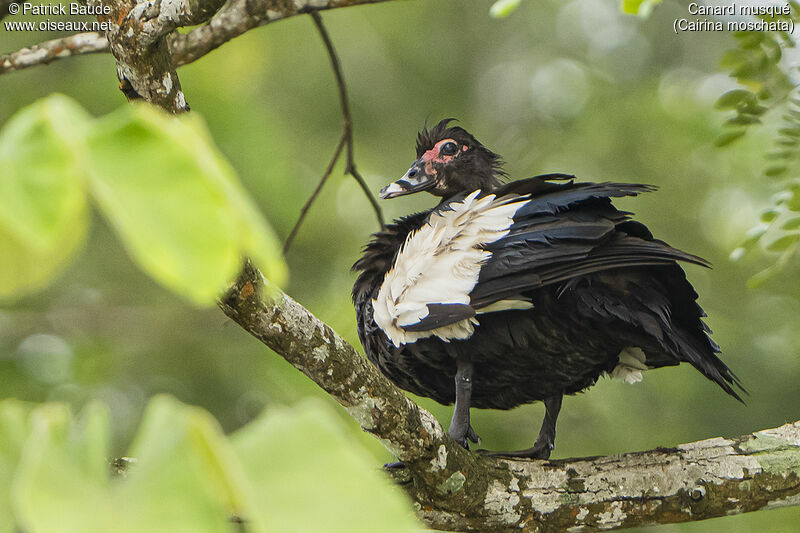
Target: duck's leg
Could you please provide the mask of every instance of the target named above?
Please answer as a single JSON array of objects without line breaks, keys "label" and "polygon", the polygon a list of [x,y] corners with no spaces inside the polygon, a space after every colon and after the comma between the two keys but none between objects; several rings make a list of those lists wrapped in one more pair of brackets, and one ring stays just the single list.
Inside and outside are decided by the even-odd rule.
[{"label": "duck's leg", "polygon": [[553,448],[556,434],[556,422],[561,408],[563,395],[559,394],[545,399],[544,403],[546,410],[541,429],[533,447],[523,450],[509,452],[480,450],[479,452],[488,456],[517,457],[525,458],[548,459]]},{"label": "duck's leg", "polygon": [[[467,358],[457,358],[457,371],[455,377],[455,406],[449,429],[449,435],[465,448],[469,450],[468,440],[478,444],[481,440],[470,424],[470,414],[472,383],[473,365]],[[405,468],[405,464],[401,461],[384,464],[385,469]]]},{"label": "duck's leg", "polygon": [[457,360],[457,369],[455,377],[455,404],[450,426],[449,431],[450,436],[465,448],[469,449],[468,440],[475,442],[479,442],[479,438],[470,425],[470,411],[472,386],[473,364],[467,358],[459,357]]}]

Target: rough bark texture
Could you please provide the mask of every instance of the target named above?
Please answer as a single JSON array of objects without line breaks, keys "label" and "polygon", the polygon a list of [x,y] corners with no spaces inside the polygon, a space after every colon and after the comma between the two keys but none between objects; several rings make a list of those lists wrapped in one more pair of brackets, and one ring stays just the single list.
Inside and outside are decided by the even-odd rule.
[{"label": "rough bark texture", "polygon": [[382,2],[387,0],[230,0],[227,6],[210,19],[208,23],[186,34],[176,35],[171,42],[171,48],[177,64],[189,63],[217,48],[233,38],[240,35],[253,28],[304,13],[362,4]]},{"label": "rough bark texture", "polygon": [[154,3],[138,3],[134,0],[112,0],[104,2],[100,0],[90,0],[88,4],[97,9],[107,5],[111,11],[109,15],[98,15],[98,20],[102,22],[109,21],[110,27],[105,34],[117,64],[117,74],[121,90],[129,100],[143,99],[173,113],[180,113],[189,109],[182,91],[165,35],[168,28],[174,29],[176,21],[180,17],[173,12],[174,2],[163,3],[159,1],[157,11]]},{"label": "rough bark texture", "polygon": [[358,423],[405,463],[407,467],[388,471],[413,497],[419,517],[432,528],[453,531],[576,531],[623,528],[650,524],[683,522],[791,505],[800,505],[800,422],[732,439],[716,438],[671,448],[606,457],[549,461],[497,459],[472,454],[453,442],[431,414],[415,405],[343,339],[287,295],[266,285],[260,273],[249,263],[219,305],[228,316],[303,372],[344,406]]},{"label": "rough bark texture", "polygon": [[44,42],[9,54],[0,56],[0,74],[48,63],[54,60],[75,55],[105,52],[109,52],[109,44],[105,36],[95,32],[87,32]]},{"label": "rough bark texture", "polygon": [[[104,36],[93,31],[47,42],[0,56],[0,74],[48,63],[54,60],[86,53],[112,52],[117,60],[121,87],[129,98],[134,99],[139,97],[158,104],[173,112],[181,111],[164,91],[166,74],[169,73],[176,91],[172,95],[176,97],[180,88],[174,84],[177,79],[174,68],[193,62],[234,38],[253,28],[301,14],[354,5],[383,2],[388,0],[231,0],[225,5],[225,0],[159,0],[141,3],[123,0],[113,0],[102,4],[112,6],[111,16],[97,16],[100,21],[111,20],[113,28]],[[178,27],[205,23],[188,33],[180,34],[173,32]],[[8,2],[0,0],[0,20],[3,16]],[[93,46],[71,46],[75,42],[91,42]],[[171,69],[166,68],[167,55],[171,56]],[[89,0],[94,6],[101,0]],[[164,48],[164,40],[167,44],[168,52]],[[43,48],[51,53],[42,53]],[[25,61],[16,61],[19,56]]]}]

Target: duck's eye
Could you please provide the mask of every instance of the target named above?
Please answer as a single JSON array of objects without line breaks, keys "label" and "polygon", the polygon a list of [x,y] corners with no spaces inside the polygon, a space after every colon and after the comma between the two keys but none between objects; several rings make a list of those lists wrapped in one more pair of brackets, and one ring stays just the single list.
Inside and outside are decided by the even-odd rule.
[{"label": "duck's eye", "polygon": [[443,144],[440,149],[440,153],[443,155],[455,155],[457,152],[457,144],[451,141]]}]

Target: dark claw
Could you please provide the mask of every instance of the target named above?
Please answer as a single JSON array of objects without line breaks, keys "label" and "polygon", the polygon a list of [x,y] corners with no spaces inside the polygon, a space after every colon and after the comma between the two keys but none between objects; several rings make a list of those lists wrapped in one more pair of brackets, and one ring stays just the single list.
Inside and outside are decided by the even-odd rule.
[{"label": "dark claw", "polygon": [[473,442],[473,443],[480,444],[481,440],[480,438],[470,424],[467,431],[466,438]]},{"label": "dark claw", "polygon": [[450,436],[460,445],[466,449],[469,450],[469,446],[468,439],[464,437],[458,437],[454,436],[451,434]]},{"label": "dark claw", "polygon": [[561,394],[544,399],[546,411],[542,426],[539,434],[532,448],[516,451],[496,451],[478,450],[479,453],[486,456],[540,459],[549,459],[552,449],[553,451],[556,432],[556,422],[562,403],[562,397]]},{"label": "dark claw", "polygon": [[450,436],[465,449],[469,450],[469,441],[478,444],[482,441],[470,424],[468,426],[465,435],[459,435],[454,432],[450,432]]},{"label": "dark claw", "polygon": [[397,462],[387,463],[382,466],[386,469],[401,469],[406,467],[406,465],[401,461],[395,461]]}]

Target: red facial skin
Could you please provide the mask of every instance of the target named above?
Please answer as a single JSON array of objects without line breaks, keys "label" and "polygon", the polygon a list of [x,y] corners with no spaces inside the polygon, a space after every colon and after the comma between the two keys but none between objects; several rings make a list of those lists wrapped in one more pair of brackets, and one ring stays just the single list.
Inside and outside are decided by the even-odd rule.
[{"label": "red facial skin", "polygon": [[[437,173],[433,163],[439,163],[440,165],[444,165],[448,163],[458,156],[459,152],[453,155],[445,155],[440,153],[441,148],[446,142],[451,142],[458,144],[454,139],[443,139],[435,144],[433,148],[427,151],[422,155],[421,160],[425,162],[425,173],[434,177]],[[466,151],[468,148],[465,144],[461,149],[462,152]]]}]

